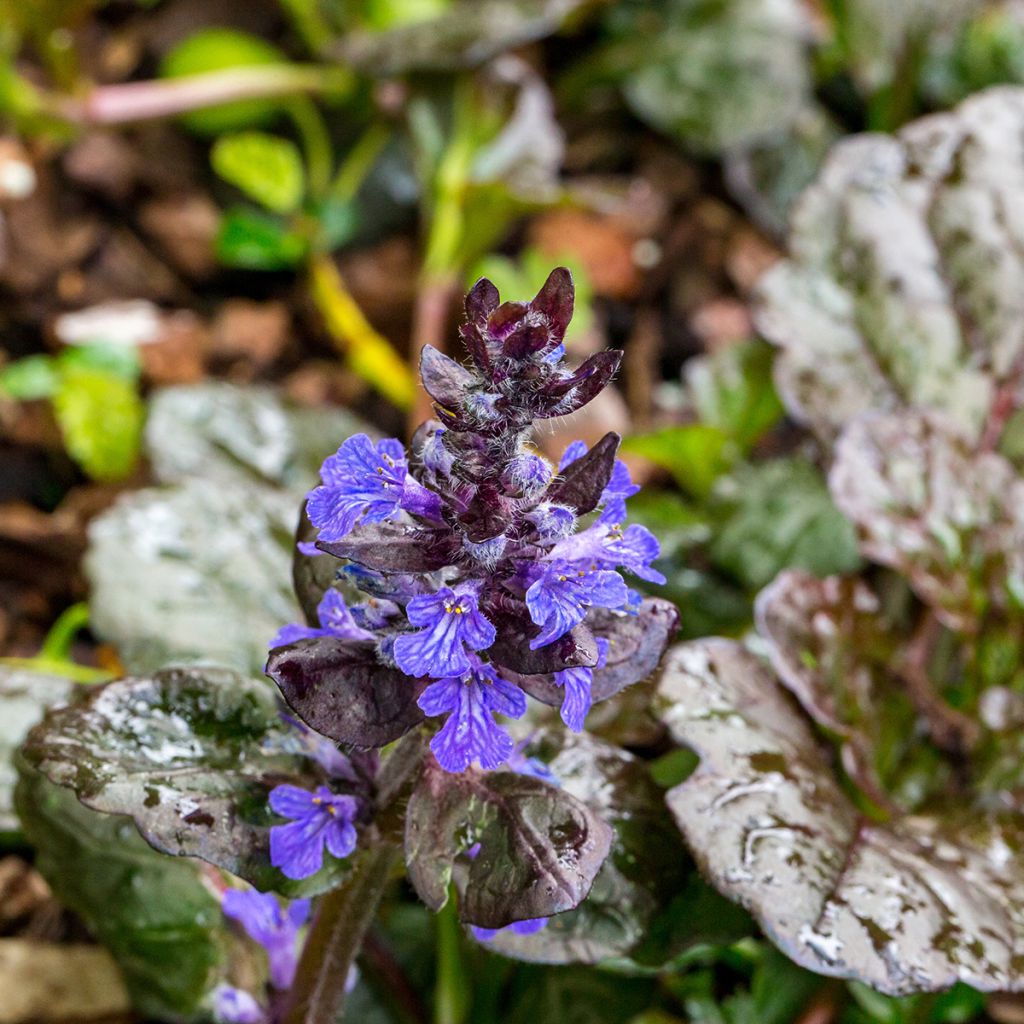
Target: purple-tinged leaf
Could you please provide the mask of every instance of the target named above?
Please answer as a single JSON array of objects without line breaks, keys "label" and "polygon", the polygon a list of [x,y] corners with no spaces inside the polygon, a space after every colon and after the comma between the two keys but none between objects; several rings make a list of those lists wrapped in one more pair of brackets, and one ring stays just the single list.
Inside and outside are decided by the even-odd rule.
[{"label": "purple-tinged leaf", "polygon": [[620,350],[604,350],[591,356],[571,374],[564,378],[554,378],[539,391],[539,407],[537,414],[539,418],[567,415],[584,406],[606,387],[618,370],[623,354]]},{"label": "purple-tinged leaf", "polygon": [[386,572],[427,572],[436,570],[450,564],[457,549],[455,542],[447,533],[420,529],[399,524],[373,524],[358,527],[342,540],[334,542],[317,542],[317,547],[331,555],[356,562],[368,568]]},{"label": "purple-tinged leaf", "polygon": [[502,342],[511,334],[529,313],[529,304],[519,301],[510,301],[502,304],[489,315],[487,322],[487,330],[491,337],[497,341]]},{"label": "purple-tinged leaf", "polygon": [[432,346],[426,344],[421,352],[419,369],[424,388],[431,397],[442,406],[450,410],[457,409],[469,390],[478,381],[473,373]]},{"label": "purple-tinged leaf", "polygon": [[618,434],[609,432],[583,456],[571,463],[553,483],[548,490],[546,498],[549,502],[571,507],[581,516],[596,508],[614,470],[616,456],[621,440]]},{"label": "purple-tinged leaf", "polygon": [[496,641],[488,650],[489,659],[519,675],[527,675],[551,673],[569,668],[595,665],[598,658],[598,649],[594,635],[586,625],[580,624],[555,641],[533,651],[528,644],[540,631],[528,618],[519,619],[510,615],[492,616],[498,633]]},{"label": "purple-tinged leaf", "polygon": [[[657,668],[665,651],[677,632],[679,624],[679,612],[671,602],[656,598],[646,598],[641,604],[637,615],[618,614],[600,608],[590,611],[585,623],[595,636],[609,640],[609,649],[604,666],[592,669],[591,696],[593,703],[607,700],[627,687],[648,678]],[[554,682],[550,675],[528,675],[517,673],[516,680],[529,695],[550,706],[560,707],[564,698],[564,690]]]},{"label": "purple-tinged leaf", "polygon": [[320,553],[310,554],[308,546],[314,545],[319,531],[308,519],[305,502],[303,502],[296,534],[292,560],[292,576],[293,586],[307,624],[313,627],[319,626],[318,607],[324,594],[334,583],[339,566],[335,560]]},{"label": "purple-tinged leaf", "polygon": [[[585,899],[610,848],[613,830],[580,799],[535,778],[510,772],[482,772],[472,769],[452,775],[429,762],[410,799],[406,817],[405,846],[409,877],[418,894],[431,909],[438,910],[447,902],[449,882],[455,881],[460,919],[485,928],[501,928],[516,921],[546,917],[575,908]],[[473,859],[464,855],[477,843],[480,851]]]},{"label": "purple-tinged leaf", "polygon": [[473,286],[465,297],[465,311],[467,319],[472,323],[483,323],[498,306],[500,302],[500,296],[497,288],[488,278],[480,278]]},{"label": "purple-tinged leaf", "polygon": [[276,682],[288,704],[305,723],[317,732],[339,742],[358,747],[381,747],[400,737],[422,721],[424,717],[416,702],[424,687],[423,683],[379,662],[374,643],[323,637],[299,641],[270,652],[266,674]]},{"label": "purple-tinged leaf", "polygon": [[506,338],[502,347],[502,355],[507,358],[519,360],[526,359],[552,346],[552,337],[547,325],[542,323],[538,324],[526,321],[515,328]]},{"label": "purple-tinged leaf", "polygon": [[549,320],[552,338],[561,342],[573,316],[575,290],[571,272],[565,266],[553,269],[547,279],[530,304],[533,310],[541,313]]}]

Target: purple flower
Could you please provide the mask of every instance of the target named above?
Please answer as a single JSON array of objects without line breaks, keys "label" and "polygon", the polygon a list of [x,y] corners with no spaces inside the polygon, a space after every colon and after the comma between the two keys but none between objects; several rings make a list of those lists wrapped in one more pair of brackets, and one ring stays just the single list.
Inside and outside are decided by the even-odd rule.
[{"label": "purple flower", "polygon": [[330,778],[356,782],[358,777],[349,758],[338,749],[334,742],[316,732],[297,719],[282,713],[281,718],[291,727],[306,755],[320,765]]},{"label": "purple flower", "polygon": [[493,714],[499,713],[511,718],[519,718],[526,712],[526,700],[521,690],[501,677],[491,666],[474,658],[476,663],[462,676],[441,679],[426,688],[418,700],[420,708],[429,716],[448,714],[446,722],[429,744],[440,766],[450,772],[460,772],[476,760],[483,769],[494,769],[513,753],[514,745],[510,736],[494,722]]},{"label": "purple flower", "polygon": [[652,533],[642,525],[634,524],[624,529],[622,525],[626,512],[624,500],[617,498],[609,503],[596,522],[585,530],[558,542],[548,554],[551,559],[571,563],[591,565],[607,569],[621,567],[648,581],[661,584],[666,582],[665,577],[650,565],[660,554],[660,545]]},{"label": "purple flower", "polygon": [[424,467],[437,475],[446,477],[450,474],[455,462],[454,458],[444,445],[443,437],[446,431],[443,426],[439,425],[429,431],[424,441],[421,456]]},{"label": "purple flower", "polygon": [[502,932],[509,932],[519,935],[531,935],[543,930],[548,924],[549,918],[544,917],[515,922],[501,929],[489,929],[476,926],[471,926],[472,933],[478,941],[490,941]]},{"label": "purple flower", "polygon": [[561,787],[560,781],[551,770],[547,764],[535,757],[527,757],[523,752],[529,742],[529,738],[519,742],[508,759],[508,769],[518,774],[538,779],[556,787]]},{"label": "purple flower", "polygon": [[[554,683],[563,688],[563,700],[560,712],[563,721],[574,733],[582,731],[585,719],[592,705],[592,697],[591,690],[594,670],[589,667],[575,667],[554,673]],[[606,662],[609,646],[608,640],[597,637],[598,653],[598,660],[595,668],[602,668]]]},{"label": "purple flower", "polygon": [[431,520],[440,521],[441,505],[439,497],[419,484],[408,472],[408,464],[402,444],[394,439],[383,439],[374,446],[367,434],[357,434],[347,439],[333,456],[326,459],[321,468],[322,485],[311,491],[308,498],[307,513],[311,522],[319,529],[319,540],[327,542],[340,540],[353,530],[357,522],[372,523],[390,519],[401,509]]},{"label": "purple flower", "polygon": [[222,908],[224,915],[240,923],[250,938],[264,947],[268,955],[271,985],[280,990],[288,989],[293,982],[297,963],[296,942],[299,930],[309,918],[311,902],[307,899],[294,900],[284,912],[276,897],[270,893],[230,889],[223,895]]},{"label": "purple flower", "polygon": [[531,497],[541,494],[549,484],[553,475],[550,465],[541,457],[530,454],[520,454],[511,459],[502,474],[502,483],[509,491]]},{"label": "purple flower", "polygon": [[213,991],[213,1015],[218,1024],[264,1024],[268,1015],[251,994],[245,991],[222,983]]},{"label": "purple flower", "polygon": [[551,541],[556,541],[569,536],[575,528],[576,522],[576,516],[574,511],[566,506],[547,502],[541,502],[530,512],[526,515],[526,519],[531,522],[542,540]]},{"label": "purple flower", "polygon": [[313,875],[322,868],[324,845],[334,857],[343,858],[352,853],[356,844],[357,836],[353,821],[358,809],[358,802],[354,797],[334,794],[324,785],[312,792],[292,785],[280,785],[270,792],[269,801],[272,810],[283,817],[293,819],[289,824],[274,826],[270,832],[270,862],[290,879],[299,880]]},{"label": "purple flower", "polygon": [[442,679],[464,675],[470,670],[471,662],[465,648],[477,651],[487,648],[494,642],[496,635],[494,626],[478,609],[476,596],[470,589],[459,594],[446,586],[433,594],[418,596],[409,601],[406,611],[409,623],[422,628],[415,632],[402,634],[395,639],[393,651],[396,663],[403,672],[414,677],[429,676]]},{"label": "purple flower", "polygon": [[341,594],[332,588],[325,592],[317,608],[320,628],[306,626],[299,624],[290,624],[282,627],[270,642],[271,649],[293,643],[302,639],[327,636],[332,636],[344,639],[373,639],[372,634],[359,626]]},{"label": "purple flower", "polygon": [[530,642],[530,648],[535,650],[557,640],[583,620],[589,607],[620,608],[628,598],[627,588],[619,573],[609,570],[582,568],[564,561],[553,561],[545,565],[541,574],[529,587],[526,593],[526,604],[533,622],[541,627],[541,633]]}]

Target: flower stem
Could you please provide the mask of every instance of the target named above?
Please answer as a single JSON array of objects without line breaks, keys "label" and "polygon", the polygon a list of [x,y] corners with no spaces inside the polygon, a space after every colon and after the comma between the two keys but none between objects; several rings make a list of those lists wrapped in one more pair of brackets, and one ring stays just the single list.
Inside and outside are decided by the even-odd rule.
[{"label": "flower stem", "polygon": [[304,947],[283,1017],[283,1024],[334,1024],[341,1019],[349,974],[367,931],[372,922],[393,868],[398,860],[401,847],[392,843],[384,843],[366,850],[343,886],[322,896]]}]

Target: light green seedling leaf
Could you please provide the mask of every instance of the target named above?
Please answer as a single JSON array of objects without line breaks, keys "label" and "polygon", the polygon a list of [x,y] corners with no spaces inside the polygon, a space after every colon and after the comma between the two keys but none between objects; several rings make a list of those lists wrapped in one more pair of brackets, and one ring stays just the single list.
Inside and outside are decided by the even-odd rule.
[{"label": "light green seedling leaf", "polygon": [[[233,68],[285,64],[285,57],[276,47],[253,35],[227,28],[209,28],[196,33],[177,45],[161,63],[161,75],[166,78],[177,78]],[[212,136],[264,124],[273,118],[281,108],[279,101],[253,99],[221,104],[183,115],[180,120],[196,134]]]},{"label": "light green seedling leaf", "polygon": [[56,389],[58,382],[58,377],[52,357],[44,355],[32,355],[16,361],[0,370],[0,394],[19,400],[30,400],[50,397]]},{"label": "light green seedling leaf", "polygon": [[724,431],[715,426],[699,423],[663,429],[654,433],[626,438],[621,450],[646,458],[669,471],[683,489],[698,499],[707,499],[717,479],[732,467],[738,454],[735,446]]},{"label": "light green seedling leaf", "polygon": [[272,212],[284,214],[294,212],[301,203],[305,189],[305,173],[301,156],[296,146],[289,140],[257,131],[247,131],[221,137],[214,145],[211,154],[211,163],[217,174]]},{"label": "light green seedling leaf", "polygon": [[57,360],[58,369],[62,372],[69,370],[87,370],[104,372],[128,381],[134,381],[140,376],[141,364],[137,348],[133,345],[97,342],[87,344],[70,346],[63,350]]},{"label": "light green seedling leaf", "polygon": [[54,409],[68,452],[89,476],[97,480],[116,480],[127,476],[135,466],[138,457],[144,414],[144,406],[133,382],[116,373],[76,366],[64,366],[61,372],[57,389],[53,397]]}]

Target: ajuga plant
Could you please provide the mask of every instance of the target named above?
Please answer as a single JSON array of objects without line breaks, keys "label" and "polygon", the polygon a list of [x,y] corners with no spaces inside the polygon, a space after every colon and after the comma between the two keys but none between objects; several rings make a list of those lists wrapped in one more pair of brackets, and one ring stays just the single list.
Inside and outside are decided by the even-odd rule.
[{"label": "ajuga plant", "polygon": [[858,979],[885,993],[937,992],[960,982],[983,991],[1024,991],[1024,672],[1024,484],[1019,435],[1024,399],[1024,353],[1019,312],[1021,223],[1008,217],[1007,179],[1024,173],[1014,134],[1024,129],[1024,92],[998,89],[971,99],[958,110],[909,126],[897,136],[867,136],[839,146],[798,209],[790,258],[771,270],[761,285],[760,324],[779,348],[775,375],[790,414],[815,436],[835,503],[857,530],[865,571],[823,579],[786,570],[758,597],[756,646],[708,639],[681,646],[667,658],[660,678],[661,714],[676,739],[701,755],[700,768],[667,796],[677,822],[706,873],[722,891],[751,909],[771,938],[794,960],[818,973]]},{"label": "ajuga plant", "polygon": [[[194,664],[108,684],[46,718],[24,745],[24,761],[96,809],[128,814],[157,850],[201,857],[265,890],[298,899],[319,895],[301,957],[295,963],[295,934],[311,909],[303,901],[286,910],[271,896],[228,894],[223,909],[269,950],[269,994],[218,987],[212,1008],[226,1022],[335,1021],[356,952],[403,854],[408,877],[423,902],[436,911],[453,898],[460,918],[479,938],[515,954],[557,962],[613,956],[669,958],[680,948],[679,929],[667,923],[657,930],[662,953],[641,952],[652,921],[690,881],[688,861],[651,777],[630,754],[580,734],[591,705],[652,674],[678,625],[674,606],[631,589],[631,576],[657,585],[658,542],[646,528],[626,524],[626,500],[638,490],[616,455],[619,438],[610,433],[590,448],[575,441],[553,466],[530,445],[534,422],[572,413],[596,396],[617,371],[621,352],[600,352],[571,370],[562,343],[573,309],[572,277],[559,268],[531,302],[500,302],[495,286],[481,279],[466,299],[465,365],[428,346],[419,367],[438,418],[419,428],[408,450],[397,440],[352,435],[325,462],[303,510],[294,565],[296,590],[308,622],[284,625],[272,642],[265,672],[277,685]],[[514,722],[527,714],[528,698],[558,708],[565,727],[536,734]]]}]

